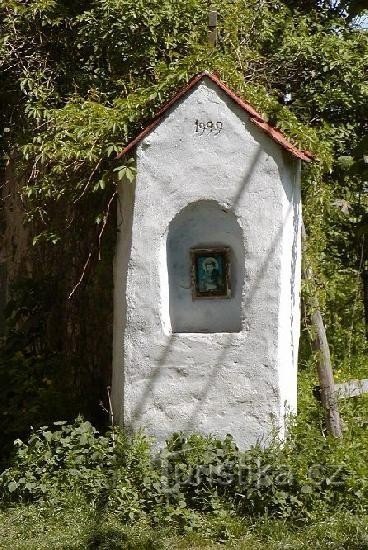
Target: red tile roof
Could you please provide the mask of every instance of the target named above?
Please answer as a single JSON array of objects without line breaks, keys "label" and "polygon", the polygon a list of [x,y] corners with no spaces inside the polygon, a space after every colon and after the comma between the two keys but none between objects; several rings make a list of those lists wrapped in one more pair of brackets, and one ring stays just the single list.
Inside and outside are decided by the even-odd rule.
[{"label": "red tile roof", "polygon": [[175,103],[189,92],[198,82],[204,78],[208,78],[227,94],[232,100],[250,116],[250,120],[258,127],[272,138],[276,142],[295,157],[307,162],[313,161],[314,157],[312,153],[308,151],[299,149],[290,142],[281,131],[268,123],[250,104],[239,97],[231,90],[215,75],[207,72],[203,72],[196,75],[167,102],[161,107],[152,120],[118,155],[118,159],[133,150],[147,134],[148,135],[160,122],[165,114]]}]

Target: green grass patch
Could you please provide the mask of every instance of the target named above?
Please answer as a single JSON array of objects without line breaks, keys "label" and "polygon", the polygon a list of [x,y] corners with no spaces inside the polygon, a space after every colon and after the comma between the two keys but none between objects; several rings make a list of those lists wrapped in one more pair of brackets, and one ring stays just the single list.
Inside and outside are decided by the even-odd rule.
[{"label": "green grass patch", "polygon": [[249,520],[224,514],[216,515],[196,514],[199,529],[183,533],[177,526],[153,525],[148,520],[141,520],[133,524],[128,524],[112,513],[105,513],[101,515],[87,503],[72,497],[63,507],[59,508],[37,504],[13,506],[0,513],[0,548],[6,550],[42,550],[55,549],[72,550],[99,549],[103,550],[134,549],[208,549],[225,547],[243,550],[300,550],[312,547],[318,550],[364,550],[368,548],[368,518],[348,513],[337,513],[329,517],[322,517],[309,525],[297,526],[289,521],[264,518]]}]

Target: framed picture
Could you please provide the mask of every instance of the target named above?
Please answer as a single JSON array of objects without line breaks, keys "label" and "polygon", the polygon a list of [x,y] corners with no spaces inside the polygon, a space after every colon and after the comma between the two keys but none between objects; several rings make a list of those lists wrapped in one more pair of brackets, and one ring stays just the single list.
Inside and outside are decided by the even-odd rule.
[{"label": "framed picture", "polygon": [[217,248],[211,248],[191,249],[192,281],[192,295],[193,299],[207,298],[231,298],[230,259],[230,248],[226,247],[219,247]]}]

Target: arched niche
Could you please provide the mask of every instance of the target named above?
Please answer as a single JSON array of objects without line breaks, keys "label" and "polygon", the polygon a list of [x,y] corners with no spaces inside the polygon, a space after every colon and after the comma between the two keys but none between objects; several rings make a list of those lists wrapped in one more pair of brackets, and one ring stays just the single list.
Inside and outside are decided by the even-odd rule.
[{"label": "arched niche", "polygon": [[[189,204],[170,223],[167,239],[166,253],[169,293],[169,314],[172,332],[198,333],[239,332],[241,328],[241,318],[242,288],[244,280],[244,244],[243,233],[234,213],[220,206],[216,201],[204,200]],[[227,297],[193,297],[192,255],[191,251],[199,249],[221,249],[226,247],[230,264],[228,285],[232,288]]]}]

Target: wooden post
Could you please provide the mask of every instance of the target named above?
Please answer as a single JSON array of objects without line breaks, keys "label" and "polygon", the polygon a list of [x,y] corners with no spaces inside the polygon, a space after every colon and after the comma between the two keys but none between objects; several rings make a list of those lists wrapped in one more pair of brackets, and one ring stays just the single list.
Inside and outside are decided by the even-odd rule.
[{"label": "wooden post", "polygon": [[367,262],[367,266],[363,268],[362,276],[363,288],[363,298],[364,308],[365,322],[366,338],[368,341],[368,259]]},{"label": "wooden post", "polygon": [[209,11],[208,24],[208,40],[210,45],[214,47],[216,46],[217,40],[217,15],[218,17],[217,11],[211,10]]},{"label": "wooden post", "polygon": [[[315,292],[311,295],[306,297],[306,302],[310,311],[312,327],[315,333],[313,344],[317,352],[318,360],[317,368],[320,386],[321,400],[325,413],[325,418],[327,431],[335,437],[342,437],[341,421],[337,403],[338,399],[336,394],[328,342],[322,316],[319,307],[318,299]],[[306,233],[303,221],[302,223],[302,239],[303,261],[303,278],[314,285],[314,276],[312,270],[306,266]]]}]

